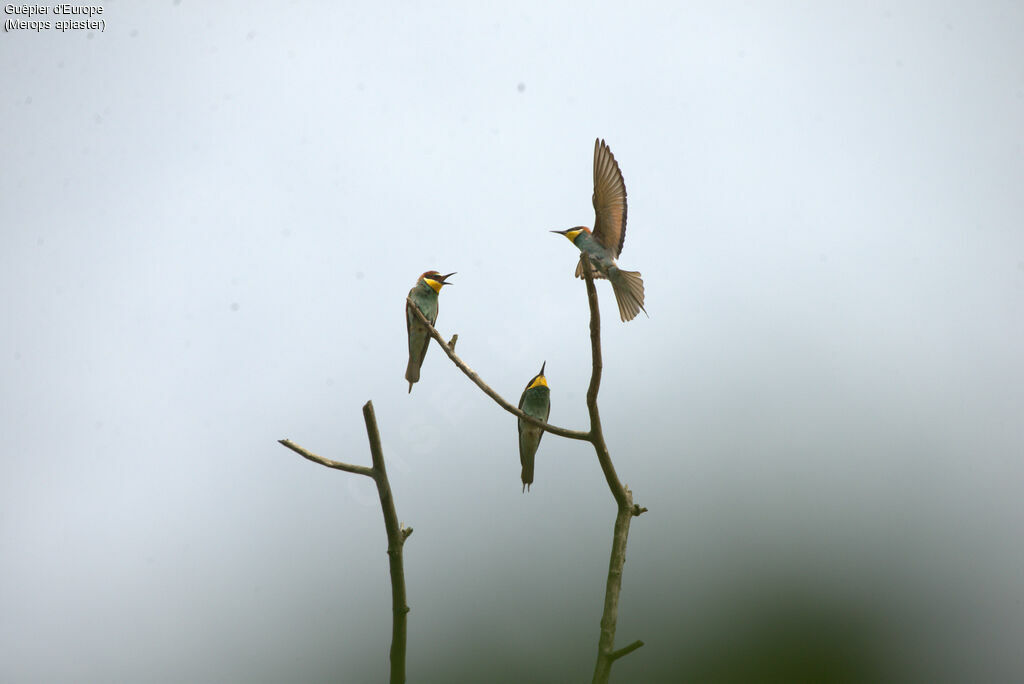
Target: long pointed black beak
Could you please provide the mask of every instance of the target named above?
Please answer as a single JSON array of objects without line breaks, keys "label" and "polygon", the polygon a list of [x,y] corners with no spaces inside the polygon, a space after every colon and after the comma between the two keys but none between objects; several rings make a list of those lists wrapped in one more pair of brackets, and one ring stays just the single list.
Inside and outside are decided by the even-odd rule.
[{"label": "long pointed black beak", "polygon": [[550,232],[562,235],[564,236],[568,231],[568,229],[566,230],[552,230],[548,232]]},{"label": "long pointed black beak", "polygon": [[451,276],[456,274],[458,272],[454,272],[441,276],[439,276],[439,280],[445,285],[449,285],[454,283],[449,283],[445,281]]},{"label": "long pointed black beak", "polygon": [[542,367],[539,373],[539,375],[543,376],[546,365],[546,360],[545,360],[542,365]]}]

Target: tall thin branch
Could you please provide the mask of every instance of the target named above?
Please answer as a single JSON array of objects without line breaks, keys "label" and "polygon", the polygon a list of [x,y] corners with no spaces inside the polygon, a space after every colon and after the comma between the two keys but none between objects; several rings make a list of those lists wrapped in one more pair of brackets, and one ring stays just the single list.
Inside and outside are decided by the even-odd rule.
[{"label": "tall thin branch", "polygon": [[405,668],[407,633],[407,614],[409,610],[407,603],[403,559],[403,549],[405,540],[412,532],[411,528],[402,528],[398,519],[384,461],[382,449],[372,401],[368,401],[363,407],[364,420],[370,445],[374,476],[384,517],[388,541],[388,552],[392,591],[393,623],[392,643],[390,653],[392,684],[405,682]]},{"label": "tall thin branch", "polygon": [[309,460],[327,467],[372,478],[376,484],[383,514],[388,541],[389,568],[391,577],[393,624],[390,658],[391,665],[390,680],[392,684],[404,684],[406,671],[407,615],[409,608],[407,603],[402,552],[405,540],[412,532],[412,528],[403,528],[399,522],[385,466],[379,433],[372,401],[368,401],[362,408],[369,442],[373,467],[369,468],[323,458],[288,440],[278,440],[281,444]]},{"label": "tall thin branch", "polygon": [[647,510],[633,505],[631,491],[619,480],[605,442],[597,402],[603,368],[600,335],[600,313],[592,267],[587,256],[583,255],[581,260],[585,279],[591,316],[590,329],[592,352],[592,375],[587,394],[587,404],[591,420],[591,440],[610,490],[617,503],[617,512],[614,528],[597,656],[593,678],[594,683],[608,683],[612,664],[618,659],[643,645],[643,641],[638,641],[619,651],[614,651],[614,641],[617,624],[618,607],[629,529],[632,518]]},{"label": "tall thin branch", "polygon": [[592,375],[586,397],[586,401],[591,421],[590,435],[601,467],[612,495],[621,508],[626,502],[625,488],[619,480],[604,440],[597,400],[602,376],[603,366],[601,347],[599,303],[593,277],[593,273],[589,258],[585,255],[581,258],[586,283],[588,299],[591,314],[590,331],[592,354]]}]

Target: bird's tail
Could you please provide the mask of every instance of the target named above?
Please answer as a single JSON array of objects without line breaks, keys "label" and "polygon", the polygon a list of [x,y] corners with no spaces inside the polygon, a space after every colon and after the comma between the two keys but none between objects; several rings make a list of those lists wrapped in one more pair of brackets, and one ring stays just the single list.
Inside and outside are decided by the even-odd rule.
[{"label": "bird's tail", "polygon": [[523,492],[527,491],[529,487],[534,481],[534,469],[536,444],[533,448],[534,453],[529,453],[523,450],[522,437],[521,435],[520,453],[522,469],[521,472],[521,478],[523,485]]},{"label": "bird's tail", "polygon": [[522,466],[521,478],[523,485],[523,492],[527,491],[529,487],[533,482],[534,476],[534,463],[532,457],[528,462],[524,462]]},{"label": "bird's tail", "polygon": [[408,392],[411,393],[413,384],[419,381],[420,375],[420,364],[416,363],[415,359],[410,358],[406,371],[405,378],[409,383],[409,388]]},{"label": "bird's tail", "polygon": [[641,310],[647,315],[644,305],[644,287],[640,272],[628,271],[615,268],[610,270],[609,277],[617,302],[622,322],[627,322],[636,317]]}]

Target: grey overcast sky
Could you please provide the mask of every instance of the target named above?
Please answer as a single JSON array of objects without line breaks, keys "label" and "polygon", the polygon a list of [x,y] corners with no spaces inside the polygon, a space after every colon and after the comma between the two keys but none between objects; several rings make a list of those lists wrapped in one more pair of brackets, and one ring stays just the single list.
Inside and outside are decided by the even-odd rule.
[{"label": "grey overcast sky", "polygon": [[595,655],[615,507],[589,445],[544,437],[532,492],[521,494],[515,423],[431,348],[418,385],[407,395],[404,296],[423,270],[458,271],[441,296],[438,326],[468,363],[511,402],[545,360],[556,424],[583,429],[590,366],[584,285],[573,279],[574,247],[546,231],[589,223],[593,139],[605,137],[621,164],[629,194],[628,231],[620,265],[643,272],[650,317],[619,323],[608,284],[599,284],[605,326],[602,419],[618,473],[650,511],[632,524],[616,642],[647,644],[614,667],[616,682],[741,681],[814,675],[848,681],[1024,681],[1024,419],[1024,5],[1018,2],[714,3],[104,2],[104,31],[14,30],[0,35],[0,325],[0,679],[7,681],[382,681],[388,662],[390,609],[384,532],[372,482],[307,463],[275,442],[285,436],[329,458],[369,463],[360,405],[374,400],[401,520],[416,529],[406,546],[410,681],[586,681]]}]

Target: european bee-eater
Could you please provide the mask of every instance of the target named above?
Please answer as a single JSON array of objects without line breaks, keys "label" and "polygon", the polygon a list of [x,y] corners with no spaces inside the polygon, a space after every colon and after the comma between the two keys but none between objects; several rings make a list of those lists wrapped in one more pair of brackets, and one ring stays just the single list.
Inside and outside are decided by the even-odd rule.
[{"label": "european bee-eater", "polygon": [[[565,236],[582,252],[588,255],[595,272],[595,277],[606,278],[612,283],[622,322],[631,321],[644,308],[644,288],[640,272],[620,270],[615,261],[622,249],[626,230],[627,206],[627,193],[619,166],[604,140],[598,138],[595,142],[593,174],[594,182],[593,204],[596,213],[593,232],[584,225],[561,231],[551,231]],[[583,278],[582,257],[575,270],[576,277]]]},{"label": "european bee-eater", "polygon": [[[419,381],[420,371],[430,340],[430,335],[428,330],[410,309],[410,304],[406,302],[406,311],[409,357],[405,378],[409,383],[409,393],[413,384]],[[414,303],[432,325],[436,323],[438,312],[438,294],[444,285],[451,285],[445,280],[456,273],[442,275],[432,270],[422,274],[415,285],[409,292],[408,298]]]},{"label": "european bee-eater", "polygon": [[[550,413],[550,391],[544,374],[545,362],[537,375],[533,377],[524,390],[519,403],[519,408],[528,415],[546,422]],[[535,457],[541,439],[544,433],[543,429],[519,418],[518,422],[520,455],[522,468],[521,477],[524,492],[532,484],[534,477],[534,469]]]}]

